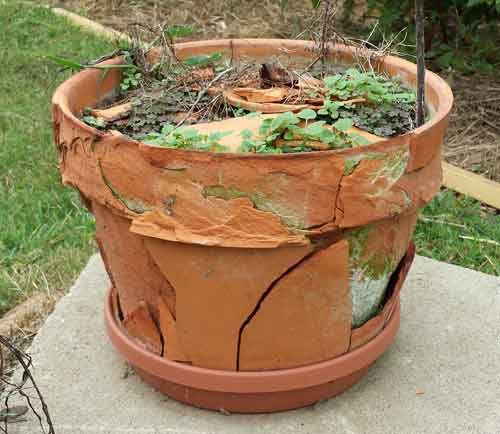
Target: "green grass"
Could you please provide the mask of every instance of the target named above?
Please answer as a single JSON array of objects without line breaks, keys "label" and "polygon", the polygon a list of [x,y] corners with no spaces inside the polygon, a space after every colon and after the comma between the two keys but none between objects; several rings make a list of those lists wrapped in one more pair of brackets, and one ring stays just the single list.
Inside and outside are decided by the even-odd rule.
[{"label": "green grass", "polygon": [[[36,290],[60,290],[68,287],[95,248],[93,242],[94,220],[80,204],[77,194],[61,185],[57,169],[57,155],[52,141],[50,100],[54,87],[69,74],[59,74],[57,67],[45,61],[42,56],[49,54],[80,60],[96,58],[112,49],[110,44],[67,24],[65,20],[54,16],[48,10],[0,0],[0,64],[2,66],[0,80],[0,314]],[[500,275],[500,247],[492,243],[462,239],[460,235],[495,241],[500,241],[500,216],[482,210],[479,203],[469,198],[457,197],[449,192],[442,192],[425,210],[418,224],[415,237],[420,254],[496,275]]]},{"label": "green grass", "polygon": [[480,203],[472,198],[454,194],[453,192],[444,190],[433,200],[425,208],[418,222],[414,238],[417,248],[417,253],[438,260],[477,270],[482,272],[499,276],[500,272],[500,213],[483,208]]},{"label": "green grass", "polygon": [[77,193],[61,185],[57,169],[57,157],[52,138],[50,100],[54,89],[68,74],[58,73],[58,68],[44,60],[44,55],[51,54],[76,59],[92,59],[113,49],[111,44],[68,25],[64,19],[55,16],[46,9],[0,0],[0,255],[0,314],[35,290],[60,290],[68,287],[95,248],[93,244],[93,219],[80,205]]}]

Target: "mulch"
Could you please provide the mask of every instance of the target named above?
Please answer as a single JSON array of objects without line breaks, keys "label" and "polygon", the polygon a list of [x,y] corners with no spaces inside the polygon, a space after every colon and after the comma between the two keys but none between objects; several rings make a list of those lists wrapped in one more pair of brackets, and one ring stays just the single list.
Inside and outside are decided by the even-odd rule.
[{"label": "mulch", "polygon": [[[279,0],[175,0],[143,0],[139,1],[123,0],[52,0],[52,4],[86,16],[102,24],[129,34],[137,35],[146,40],[152,33],[147,29],[152,29],[163,23],[193,25],[195,30],[190,39],[204,39],[250,37],[291,38],[304,33],[310,26],[313,10],[310,1],[290,1],[285,9],[281,9]],[[480,75],[466,76],[454,74],[446,77],[452,87],[455,97],[455,105],[451,118],[443,154],[446,161],[496,181],[500,181],[500,78],[493,75]],[[339,28],[339,32],[355,34],[355,28]]]}]

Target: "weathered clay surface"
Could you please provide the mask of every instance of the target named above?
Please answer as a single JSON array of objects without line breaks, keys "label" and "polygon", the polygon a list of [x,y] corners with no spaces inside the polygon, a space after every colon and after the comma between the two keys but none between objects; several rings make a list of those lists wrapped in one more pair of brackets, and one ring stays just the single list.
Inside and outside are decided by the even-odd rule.
[{"label": "weathered clay surface", "polygon": [[261,296],[271,284],[312,250],[311,246],[264,249],[209,248],[202,246],[169,242],[151,238],[146,240],[146,246],[151,256],[176,290],[176,326],[179,342],[187,359],[197,366],[230,370],[236,370],[238,339],[240,327],[253,310]]},{"label": "weathered clay surface", "polygon": [[157,299],[160,294],[167,300],[170,310],[175,316],[175,294],[174,290],[166,279],[160,272],[146,250],[142,237],[129,232],[130,221],[114,214],[98,203],[94,203],[92,207],[96,220],[96,236],[108,273],[119,296],[121,308],[125,316],[131,314],[140,302],[146,302],[154,317],[157,318]]},{"label": "weathered clay surface", "polygon": [[[334,202],[338,185],[343,172],[343,160],[335,156],[322,159],[312,156],[306,157],[299,162],[289,158],[273,160],[263,164],[261,156],[248,155],[244,158],[228,158],[225,154],[213,155],[191,155],[164,154],[165,149],[141,146],[141,151],[150,164],[163,170],[158,189],[164,194],[176,194],[176,204],[182,202],[188,207],[202,206],[209,209],[204,211],[207,221],[211,219],[210,208],[213,206],[217,209],[222,205],[216,200],[220,198],[228,202],[236,201],[242,198],[247,198],[255,209],[252,218],[259,219],[265,215],[271,222],[277,218],[281,224],[280,231],[290,231],[289,241],[282,235],[281,239],[288,244],[300,242],[300,237],[294,230],[323,224],[334,219]],[[251,240],[255,235],[250,229],[245,236]],[[266,235],[265,228],[259,230],[260,234]],[[175,208],[170,219],[176,219]],[[173,191],[172,183],[176,184],[177,190]],[[226,205],[232,209],[233,205]]]},{"label": "weathered clay surface", "polygon": [[349,288],[348,257],[349,249],[347,241],[340,241],[323,250],[318,251],[299,264],[275,284],[254,315],[244,328],[241,336],[239,366],[240,370],[282,369],[305,365],[332,358],[346,352],[349,347],[352,313]]},{"label": "weathered clay surface", "polygon": [[[420,171],[407,173],[408,155],[408,137],[338,153],[327,152],[268,159],[253,155],[236,158],[228,154],[196,153],[141,145],[116,133],[97,140],[91,137],[69,148],[61,145],[63,182],[77,186],[85,196],[112,207],[132,220],[132,232],[167,240],[230,247],[274,247],[286,244],[307,244],[308,240],[303,231],[318,228],[352,227],[391,217],[410,209],[419,207],[429,199],[439,184],[440,169],[431,163]],[[412,190],[408,183],[416,184],[420,189]],[[432,174],[429,167],[434,167]]]},{"label": "weathered clay surface", "polygon": [[144,346],[148,350],[156,354],[161,355],[162,351],[162,344],[160,334],[158,329],[145,302],[139,302],[134,310],[130,314],[126,315],[123,321],[123,325],[130,336],[134,338]]}]

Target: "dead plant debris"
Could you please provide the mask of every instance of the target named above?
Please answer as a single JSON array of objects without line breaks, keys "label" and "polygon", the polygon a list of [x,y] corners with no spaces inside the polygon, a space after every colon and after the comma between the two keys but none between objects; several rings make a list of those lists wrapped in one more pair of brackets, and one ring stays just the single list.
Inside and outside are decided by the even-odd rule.
[{"label": "dead plant debris", "polygon": [[[368,68],[371,54],[363,58],[368,62],[349,67],[318,55],[322,65],[315,67],[307,57],[290,60],[274,56],[264,60],[226,57],[217,52],[179,59],[175,50],[174,35],[191,33],[190,27],[162,25],[153,43],[161,45],[159,50],[135,37],[131,46],[117,51],[124,63],[98,67],[104,72],[109,68],[122,70],[122,79],[114,98],[107,98],[98,108],[90,107],[84,110],[81,119],[93,127],[105,130],[114,130],[150,144],[192,150],[228,151],[266,153],[303,152],[343,148],[372,143],[361,132],[376,134],[375,140],[408,132],[414,127],[414,111],[415,93],[396,78],[389,77]],[[186,126],[245,116],[267,114],[256,131],[242,130],[239,148],[229,148],[220,142],[223,137],[231,135],[231,131],[217,131],[206,134]],[[95,62],[84,65],[54,56],[52,60],[64,67],[77,68],[96,68]]]}]

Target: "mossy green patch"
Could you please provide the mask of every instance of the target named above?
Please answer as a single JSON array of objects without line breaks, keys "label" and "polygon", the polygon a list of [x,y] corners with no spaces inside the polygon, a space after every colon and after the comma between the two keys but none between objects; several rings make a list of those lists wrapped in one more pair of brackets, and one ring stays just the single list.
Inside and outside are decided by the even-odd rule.
[{"label": "mossy green patch", "polygon": [[263,211],[272,213],[278,216],[283,224],[288,227],[294,229],[302,229],[304,225],[300,218],[295,215],[288,209],[280,204],[275,203],[262,193],[260,192],[245,192],[238,189],[233,186],[226,187],[222,185],[205,186],[202,192],[203,196],[207,197],[211,196],[226,200],[230,200],[243,197],[248,198],[256,209]]},{"label": "mossy green patch", "polygon": [[383,159],[387,158],[387,154],[383,153],[378,153],[372,152],[370,153],[365,153],[357,155],[346,157],[344,161],[344,170],[343,175],[348,176],[352,174],[358,166],[363,160],[375,160],[379,159],[383,160]]},{"label": "mossy green patch", "polygon": [[379,279],[391,272],[395,266],[393,257],[391,256],[376,255],[372,254],[368,258],[364,258],[366,243],[370,234],[373,229],[373,225],[366,225],[347,232],[346,237],[349,243],[349,256],[351,269],[361,270],[364,277],[372,279]]},{"label": "mossy green patch", "polygon": [[233,199],[244,197],[250,197],[247,193],[239,190],[232,186],[226,188],[222,185],[214,185],[212,186],[204,187],[202,194],[205,198],[210,196],[219,198],[227,201]]},{"label": "mossy green patch", "polygon": [[133,212],[138,214],[142,214],[147,211],[151,211],[151,208],[145,206],[143,202],[139,200],[135,199],[131,199],[126,197],[117,190],[104,175],[101,165],[99,165],[102,177],[105,184],[109,189],[115,198],[121,202],[126,208]]},{"label": "mossy green patch", "polygon": [[366,242],[370,233],[372,229],[372,225],[366,225],[361,227],[350,230],[346,232],[345,237],[349,243],[349,258],[351,263],[357,263],[360,259],[365,247]]},{"label": "mossy green patch", "polygon": [[394,153],[388,154],[383,165],[376,171],[372,175],[371,182],[375,183],[378,179],[383,178],[387,180],[389,185],[393,185],[405,172],[407,165],[409,157],[409,153],[407,149],[403,150],[400,150]]}]

